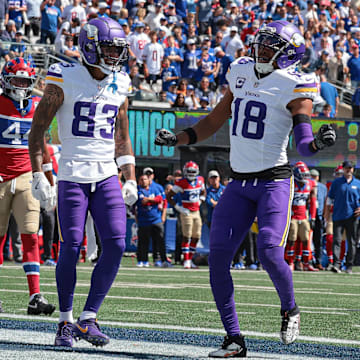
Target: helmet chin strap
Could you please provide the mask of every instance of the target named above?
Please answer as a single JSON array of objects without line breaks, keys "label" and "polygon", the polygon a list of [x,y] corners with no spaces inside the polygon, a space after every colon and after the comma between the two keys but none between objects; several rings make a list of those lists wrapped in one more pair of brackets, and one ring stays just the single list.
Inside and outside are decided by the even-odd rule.
[{"label": "helmet chin strap", "polygon": [[275,70],[272,64],[273,63],[260,63],[256,62],[255,67],[256,71],[261,74],[267,74],[273,72]]},{"label": "helmet chin strap", "polygon": [[[8,96],[9,96],[15,101],[19,102],[21,110],[22,109],[24,108],[24,101],[26,98],[26,90],[11,90]],[[18,93],[21,91],[21,94]]]},{"label": "helmet chin strap", "polygon": [[261,63],[257,61],[258,57],[258,45],[255,49],[255,68],[259,74],[267,74],[272,72],[275,70],[274,65],[273,65],[276,60],[275,60],[279,54],[280,54],[282,49],[279,49],[267,63]]}]

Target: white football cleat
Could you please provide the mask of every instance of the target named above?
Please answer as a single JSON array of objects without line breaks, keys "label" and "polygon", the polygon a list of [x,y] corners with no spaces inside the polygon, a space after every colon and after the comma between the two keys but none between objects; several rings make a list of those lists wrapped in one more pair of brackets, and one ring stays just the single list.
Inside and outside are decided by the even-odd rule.
[{"label": "white football cleat", "polygon": [[295,307],[289,311],[285,311],[281,310],[282,320],[281,325],[280,338],[283,343],[287,345],[293,343],[299,335],[300,329],[300,310],[296,304]]},{"label": "white football cleat", "polygon": [[220,358],[244,358],[246,357],[247,349],[245,344],[244,337],[240,335],[234,336],[230,336],[226,335],[224,339],[222,346],[217,350],[212,352],[208,355],[209,357]]},{"label": "white football cleat", "polygon": [[184,269],[191,269],[191,265],[192,261],[190,260],[184,260],[184,265],[183,263]]}]

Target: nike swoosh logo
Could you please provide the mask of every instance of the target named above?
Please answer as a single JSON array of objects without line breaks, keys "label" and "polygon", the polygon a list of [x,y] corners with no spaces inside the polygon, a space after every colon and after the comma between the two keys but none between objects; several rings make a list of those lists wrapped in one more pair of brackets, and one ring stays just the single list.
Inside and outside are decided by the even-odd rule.
[{"label": "nike swoosh logo", "polygon": [[84,328],[83,328],[77,324],[77,328],[83,333],[85,333],[83,334],[87,333],[88,329],[88,326],[87,326]]}]

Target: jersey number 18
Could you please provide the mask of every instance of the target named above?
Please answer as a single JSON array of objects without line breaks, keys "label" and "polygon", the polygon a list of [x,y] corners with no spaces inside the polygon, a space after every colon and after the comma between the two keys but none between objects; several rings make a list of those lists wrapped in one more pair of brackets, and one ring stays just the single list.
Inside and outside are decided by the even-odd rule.
[{"label": "jersey number 18", "polygon": [[[257,101],[250,100],[246,104],[244,109],[244,118],[241,133],[244,138],[255,139],[259,140],[263,137],[264,133],[264,126],[265,128],[264,120],[266,116],[267,109],[265,104]],[[239,117],[243,115],[239,113],[240,103],[245,99],[241,98],[236,98],[235,102],[234,117],[232,131],[232,135],[237,136],[237,129]]]}]

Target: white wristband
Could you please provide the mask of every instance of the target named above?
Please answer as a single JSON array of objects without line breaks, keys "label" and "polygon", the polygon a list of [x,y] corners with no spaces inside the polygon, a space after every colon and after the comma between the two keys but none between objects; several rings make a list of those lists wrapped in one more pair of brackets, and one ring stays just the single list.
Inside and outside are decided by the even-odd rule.
[{"label": "white wristband", "polygon": [[119,168],[124,165],[127,164],[131,164],[135,166],[135,157],[132,155],[124,155],[116,158],[116,163],[118,167]]},{"label": "white wristband", "polygon": [[45,172],[53,170],[53,166],[51,162],[50,163],[42,164],[42,170]]}]

